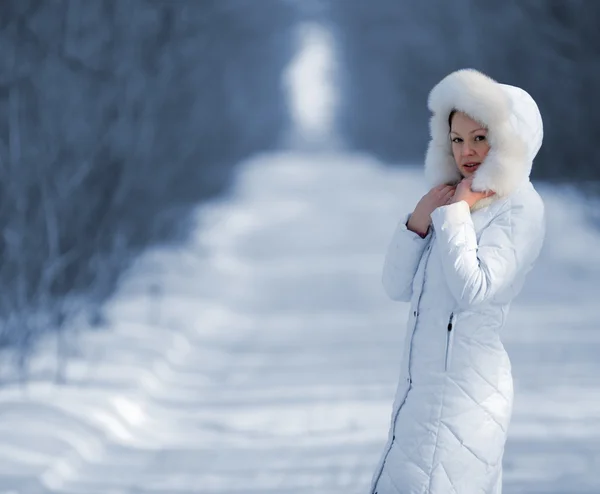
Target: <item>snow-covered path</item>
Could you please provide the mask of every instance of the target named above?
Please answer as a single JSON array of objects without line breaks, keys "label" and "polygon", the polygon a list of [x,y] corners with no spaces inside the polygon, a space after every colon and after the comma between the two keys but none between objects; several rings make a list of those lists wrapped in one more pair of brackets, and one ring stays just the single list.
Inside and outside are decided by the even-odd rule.
[{"label": "snow-covered path", "polygon": [[[387,300],[380,283],[380,263],[398,217],[426,191],[418,168],[387,169],[371,160],[357,155],[309,156],[282,153],[259,157],[241,165],[233,194],[198,209],[198,229],[185,247],[152,250],[140,259],[107,309],[112,331],[81,336],[82,356],[70,365],[70,382],[61,388],[43,382],[31,384],[26,391],[9,387],[0,389],[0,493],[146,494],[223,493],[364,494],[385,439],[401,349],[407,305]],[[590,260],[590,248],[600,237],[584,228],[577,199],[543,188],[549,216],[548,244],[520,299],[513,307],[504,340],[514,365],[516,402],[505,460],[505,493],[579,494],[600,492],[600,334],[599,330],[600,252]],[[40,370],[48,363],[41,357],[35,364]]]}]

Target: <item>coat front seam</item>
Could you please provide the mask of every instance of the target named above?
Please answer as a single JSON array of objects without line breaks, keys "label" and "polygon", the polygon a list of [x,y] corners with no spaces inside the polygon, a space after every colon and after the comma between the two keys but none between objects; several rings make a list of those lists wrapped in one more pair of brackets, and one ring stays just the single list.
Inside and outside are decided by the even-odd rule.
[{"label": "coat front seam", "polygon": [[448,377],[444,374],[443,383],[442,397],[441,397],[438,416],[436,422],[437,426],[436,431],[436,438],[434,447],[433,454],[429,471],[429,480],[428,484],[427,493],[431,493],[431,487],[433,468],[435,464],[436,456],[439,450],[438,448],[439,438],[442,416],[442,411],[444,410],[447,385],[446,381]]},{"label": "coat front seam", "polygon": [[[394,444],[396,423],[400,412],[405,402],[412,387],[410,364],[412,349],[412,342],[418,319],[418,315],[414,320],[411,334],[407,350],[407,369],[408,387],[402,400],[399,404],[391,424],[392,431],[391,432],[392,438],[381,462],[381,466],[375,481],[373,484],[373,492],[374,492],[384,470],[387,459]],[[417,298],[416,307],[417,315],[419,310],[419,305],[423,292],[426,275],[427,266],[432,249],[431,246],[435,238],[435,232],[432,232],[430,240],[424,252],[426,257],[423,261],[423,254],[422,252],[420,262],[424,262],[423,269],[423,276],[419,293]]]}]

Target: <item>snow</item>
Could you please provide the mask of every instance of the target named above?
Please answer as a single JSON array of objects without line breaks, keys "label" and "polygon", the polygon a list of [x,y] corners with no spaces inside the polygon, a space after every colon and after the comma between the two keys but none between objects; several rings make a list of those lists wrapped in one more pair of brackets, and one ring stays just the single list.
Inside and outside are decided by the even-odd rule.
[{"label": "snow", "polygon": [[[401,352],[407,305],[387,299],[379,282],[383,255],[396,222],[426,190],[419,167],[388,168],[362,155],[278,153],[255,157],[240,165],[233,192],[198,208],[196,228],[186,246],[152,249],[137,261],[105,309],[111,328],[105,331],[80,331],[79,351],[67,368],[67,384],[55,385],[47,377],[55,368],[50,347],[33,360],[33,379],[27,386],[5,385],[0,390],[0,493],[146,494],[223,493],[364,494],[385,440]],[[543,254],[509,316],[504,338],[514,368],[516,401],[505,459],[505,493],[574,494],[600,492],[600,432],[598,299],[600,267],[599,235],[584,222],[584,200],[558,187],[539,186],[548,210],[548,235]]]},{"label": "snow", "polygon": [[335,117],[340,103],[339,98],[338,68],[336,64],[337,55],[334,37],[329,29],[318,22],[301,22],[296,28],[296,53],[283,74],[283,78],[292,124],[291,140],[313,146],[318,143],[329,147],[333,144]]}]

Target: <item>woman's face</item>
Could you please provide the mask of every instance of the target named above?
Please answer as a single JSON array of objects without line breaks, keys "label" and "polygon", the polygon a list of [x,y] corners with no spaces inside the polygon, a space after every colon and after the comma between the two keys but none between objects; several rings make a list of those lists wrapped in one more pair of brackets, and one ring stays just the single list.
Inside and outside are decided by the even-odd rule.
[{"label": "woman's face", "polygon": [[487,155],[490,149],[490,146],[487,139],[487,129],[464,113],[460,112],[456,112],[452,117],[450,135],[453,155],[458,168],[463,177],[468,177],[476,171]]}]

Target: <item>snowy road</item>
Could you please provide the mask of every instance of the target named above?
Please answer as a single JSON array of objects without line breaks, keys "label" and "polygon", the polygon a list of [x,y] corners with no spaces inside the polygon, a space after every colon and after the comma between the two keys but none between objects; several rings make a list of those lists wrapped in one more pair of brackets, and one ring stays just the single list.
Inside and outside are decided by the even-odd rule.
[{"label": "snowy road", "polygon": [[[198,209],[198,228],[188,246],[152,251],[140,259],[106,310],[113,330],[81,336],[82,355],[71,364],[69,385],[58,387],[40,381],[23,390],[8,386],[0,391],[0,493],[147,494],[221,493],[364,494],[386,436],[402,342],[407,305],[387,300],[379,281],[383,255],[397,220],[426,191],[419,169],[387,169],[361,156],[307,156],[280,154],[258,158],[241,165],[233,195]],[[584,265],[581,259],[600,238],[584,227],[577,199],[543,188],[549,217],[548,243],[518,302],[513,305],[504,339],[513,363],[516,401],[505,461],[505,494],[579,494],[600,492],[600,307],[600,252]],[[35,363],[38,373],[50,364],[41,357]]]}]

